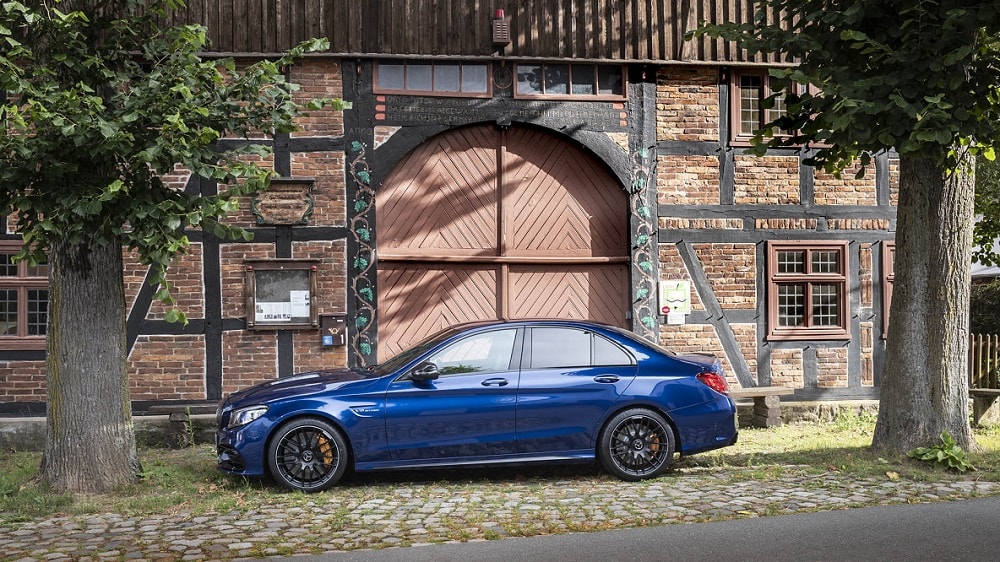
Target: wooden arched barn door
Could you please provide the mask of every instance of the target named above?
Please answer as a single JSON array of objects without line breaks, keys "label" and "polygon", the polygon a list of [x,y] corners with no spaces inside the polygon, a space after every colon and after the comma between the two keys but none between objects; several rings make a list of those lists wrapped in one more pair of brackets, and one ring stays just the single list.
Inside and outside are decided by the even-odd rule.
[{"label": "wooden arched barn door", "polygon": [[434,137],[410,153],[389,175],[377,194],[379,318],[379,359],[386,359],[429,334],[456,323],[478,319],[538,317],[590,319],[627,327],[629,285],[627,195],[609,171],[581,148],[554,135],[536,129],[482,125],[453,130]]}]

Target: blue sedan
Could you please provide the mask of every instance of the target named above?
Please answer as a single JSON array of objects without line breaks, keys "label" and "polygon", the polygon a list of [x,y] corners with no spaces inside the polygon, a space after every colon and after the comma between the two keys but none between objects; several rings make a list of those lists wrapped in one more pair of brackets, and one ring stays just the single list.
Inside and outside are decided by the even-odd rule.
[{"label": "blue sedan", "polygon": [[719,360],[710,354],[675,354],[619,328],[582,321],[533,320],[476,322],[449,328],[377,366],[366,369],[342,369],[305,373],[244,389],[225,398],[219,406],[217,439],[218,465],[221,471],[242,476],[272,476],[282,487],[311,493],[331,488],[350,469],[362,471],[542,462],[598,462],[609,474],[630,481],[656,477],[668,469],[676,453],[688,455],[734,444],[738,436],[735,410]]}]

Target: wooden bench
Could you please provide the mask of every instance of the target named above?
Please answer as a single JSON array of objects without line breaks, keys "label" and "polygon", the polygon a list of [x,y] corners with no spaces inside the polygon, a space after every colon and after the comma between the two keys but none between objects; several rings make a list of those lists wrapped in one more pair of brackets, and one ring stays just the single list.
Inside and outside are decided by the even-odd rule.
[{"label": "wooden bench", "polygon": [[159,404],[151,406],[147,410],[149,414],[160,415],[168,415],[168,422],[165,434],[166,446],[172,449],[180,449],[194,444],[194,431],[191,416],[196,415],[214,415],[218,406],[218,402],[193,402],[179,401],[174,404]]},{"label": "wooden bench", "polygon": [[752,387],[730,390],[730,394],[734,400],[738,399],[753,398],[753,414],[751,426],[762,428],[780,426],[782,423],[780,403],[780,396],[793,394],[796,389],[785,387],[770,386],[766,387]]},{"label": "wooden bench", "polygon": [[997,411],[990,412],[1000,394],[1000,388],[969,388],[969,394],[973,402],[973,421],[974,425],[981,425],[985,422],[995,423],[999,417]]},{"label": "wooden bench", "polygon": [[176,404],[161,404],[150,406],[147,410],[149,414],[164,415],[168,415],[176,413],[187,413],[194,415],[215,414],[218,406],[218,402],[180,402]]},{"label": "wooden bench", "polygon": [[983,422],[994,423],[1000,422],[1000,408],[996,407],[995,403],[1000,394],[1000,349],[1000,336],[978,334],[971,336],[969,355],[969,395],[973,403],[973,423],[981,426]]}]

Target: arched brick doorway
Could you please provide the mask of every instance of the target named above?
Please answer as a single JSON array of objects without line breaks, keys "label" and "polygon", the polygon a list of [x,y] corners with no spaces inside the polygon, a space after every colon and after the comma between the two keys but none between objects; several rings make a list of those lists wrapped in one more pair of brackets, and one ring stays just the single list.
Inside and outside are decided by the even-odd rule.
[{"label": "arched brick doorway", "polygon": [[445,132],[422,144],[397,165],[384,182],[377,195],[379,318],[379,356],[382,361],[427,335],[456,323],[477,319],[538,317],[586,318],[628,327],[629,264],[627,194],[607,169],[581,148],[553,134],[531,128],[478,125]]}]

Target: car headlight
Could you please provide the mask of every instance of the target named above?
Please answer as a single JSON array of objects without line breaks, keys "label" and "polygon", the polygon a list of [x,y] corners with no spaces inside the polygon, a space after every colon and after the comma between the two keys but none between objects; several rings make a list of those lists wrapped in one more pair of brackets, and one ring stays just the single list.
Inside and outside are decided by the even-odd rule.
[{"label": "car headlight", "polygon": [[257,419],[266,413],[269,408],[266,406],[252,406],[232,411],[227,428],[233,428],[245,425]]}]

